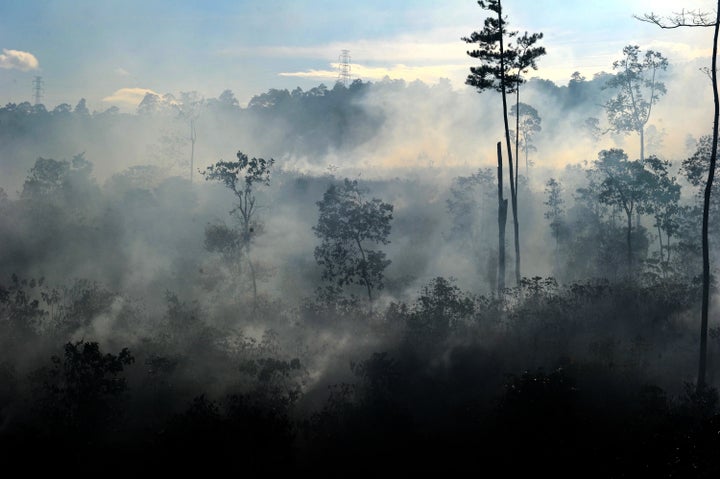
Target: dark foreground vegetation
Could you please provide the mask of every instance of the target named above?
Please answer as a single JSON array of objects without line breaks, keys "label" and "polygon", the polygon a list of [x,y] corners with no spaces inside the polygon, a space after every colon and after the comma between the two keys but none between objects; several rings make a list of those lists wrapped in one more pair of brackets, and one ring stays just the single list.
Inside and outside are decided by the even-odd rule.
[{"label": "dark foreground vegetation", "polygon": [[[384,472],[504,470],[511,474],[544,471],[602,477],[715,477],[719,470],[720,418],[715,388],[696,388],[697,322],[701,291],[697,277],[698,247],[691,233],[697,224],[697,196],[686,197],[682,216],[660,216],[661,200],[642,219],[666,234],[661,251],[652,253],[650,232],[638,222],[632,230],[631,251],[615,205],[603,199],[609,187],[599,169],[570,167],[565,176],[580,178],[574,203],[566,203],[555,179],[540,193],[520,182],[529,205],[545,203],[547,213],[530,238],[543,238],[556,278],[524,277],[519,285],[496,293],[494,251],[482,238],[496,234],[482,200],[496,189],[489,171],[455,179],[433,200],[423,193],[443,186],[421,180],[353,181],[272,170],[273,162],[237,154],[238,162],[220,162],[204,172],[208,180],[199,186],[173,176],[153,183],[134,169],[115,175],[101,187],[92,176],[92,164],[80,154],[69,160],[37,159],[15,200],[3,195],[0,209],[3,270],[23,272],[5,277],[0,288],[0,453],[3,463],[28,471],[65,469],[120,473],[231,470],[235,472],[310,471],[329,475]],[[456,250],[476,276],[472,293],[455,278],[424,276],[436,265],[453,260]],[[708,385],[715,385],[720,329],[711,323]],[[291,224],[293,234],[273,235],[274,215]],[[600,153],[601,164],[627,162],[618,151]],[[397,203],[397,208],[371,196],[377,193]],[[663,201],[681,201],[678,194]]]},{"label": "dark foreground vegetation", "polygon": [[[56,303],[50,300],[54,293],[42,282],[15,279],[1,291],[3,345],[0,447],[4,462],[29,471],[58,468],[119,472],[217,471],[254,472],[305,470],[331,475],[362,472],[459,471],[505,470],[510,473],[548,471],[603,477],[715,477],[719,468],[720,424],[717,391],[708,389],[698,396],[692,383],[680,388],[674,381],[696,357],[685,313],[696,309],[699,287],[667,282],[649,284],[588,282],[559,287],[553,280],[534,278],[500,298],[468,295],[443,277],[432,280],[411,303],[393,303],[383,311],[371,313],[358,305],[310,301],[291,311],[266,303],[246,319],[248,328],[262,324],[267,328],[258,340],[217,327],[204,311],[168,293],[166,311],[154,329],[139,325],[138,311],[128,308],[117,316],[114,335],[100,343],[80,338],[61,343],[82,322],[116,307],[117,298],[95,285],[79,284]],[[122,347],[123,338],[142,327],[130,350]]]}]

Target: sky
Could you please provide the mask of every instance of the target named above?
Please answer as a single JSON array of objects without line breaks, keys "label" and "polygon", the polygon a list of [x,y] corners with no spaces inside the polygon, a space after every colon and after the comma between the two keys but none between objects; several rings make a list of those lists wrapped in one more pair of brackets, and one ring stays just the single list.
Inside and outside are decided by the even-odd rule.
[{"label": "sky", "polygon": [[[463,82],[473,61],[465,52],[470,48],[460,38],[480,29],[488,13],[471,0],[364,0],[358,3],[335,0],[143,0],[1,0],[0,5],[0,104],[33,100],[33,78],[43,77],[43,103],[50,109],[61,103],[75,104],[84,96],[91,110],[103,111],[113,105],[132,112],[147,91],[161,94],[195,90],[205,97],[217,97],[224,89],[231,89],[244,107],[251,97],[272,88],[308,89],[323,83],[331,86],[337,79],[338,59],[343,49],[350,50],[352,77],[372,82],[386,77],[435,83],[443,77],[450,80],[454,88],[467,88]],[[678,10],[678,2],[662,0],[587,0],[582,2],[554,0],[505,0],[503,6],[512,29],[543,33],[547,55],[541,58],[538,71],[531,74],[564,85],[575,70],[589,77],[601,71],[609,71],[625,45],[634,44],[662,51],[674,64],[710,56],[712,28],[665,30],[632,18],[651,11],[666,16]],[[714,11],[715,2],[706,0],[683,1],[681,8]]]}]

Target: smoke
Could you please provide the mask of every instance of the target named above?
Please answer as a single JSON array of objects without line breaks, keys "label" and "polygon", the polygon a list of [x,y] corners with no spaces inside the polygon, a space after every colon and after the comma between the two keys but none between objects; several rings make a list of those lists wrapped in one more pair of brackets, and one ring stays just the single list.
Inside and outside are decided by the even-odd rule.
[{"label": "smoke", "polygon": [[[308,386],[321,402],[325,385],[346,380],[349,360],[362,360],[398,339],[400,326],[376,326],[353,317],[358,311],[328,312],[316,297],[316,290],[327,285],[312,253],[319,240],[311,229],[318,221],[317,203],[329,186],[346,178],[356,179],[373,196],[394,205],[390,243],[382,248],[391,262],[374,306],[379,313],[400,302],[412,306],[424,288],[438,277],[450,278],[460,290],[490,298],[496,290],[498,231],[497,227],[496,142],[503,141],[505,198],[509,198],[507,154],[504,143],[501,97],[493,92],[478,93],[443,80],[433,84],[384,79],[377,82],[291,91],[271,90],[255,97],[246,108],[239,107],[231,92],[198,101],[192,185],[190,179],[191,136],[189,118],[182,115],[184,101],[194,95],[167,95],[153,108],[130,114],[111,109],[90,114],[66,108],[39,111],[28,105],[2,109],[0,121],[21,126],[1,131],[2,185],[8,196],[2,201],[2,270],[40,279],[57,288],[83,278],[100,286],[65,294],[66,306],[78,303],[78,298],[105,298],[84,313],[83,321],[66,326],[56,338],[98,340],[108,347],[133,346],[144,352],[156,348],[168,357],[197,355],[200,359],[186,371],[189,381],[203,384],[217,393],[232,388],[232,371],[223,369],[210,381],[214,358],[204,349],[203,340],[225,354],[242,355],[272,329],[281,335],[277,348],[287,357],[301,357],[308,370]],[[526,168],[524,154],[517,158],[520,175],[518,198],[523,277],[558,276],[560,283],[619,270],[599,268],[600,251],[622,252],[622,230],[620,246],[587,242],[560,251],[573,261],[561,262],[546,212],[545,182],[553,176],[561,183],[567,222],[580,225],[589,215],[575,200],[577,189],[587,185],[586,173],[602,148],[623,147],[632,159],[639,151],[637,135],[598,134],[607,127],[602,105],[613,92],[603,89],[607,74],[562,85],[534,78],[520,88],[520,101],[534,106],[543,121]],[[200,172],[220,160],[232,161],[239,150],[251,157],[275,158],[269,186],[256,186],[257,229],[250,251],[261,307],[254,313],[248,266],[207,249],[204,236],[208,225],[239,226],[230,212],[237,206],[235,194],[223,185],[206,181]],[[697,62],[672,67],[665,79],[668,91],[654,110],[648,131],[647,152],[678,162],[687,155],[687,135],[697,138],[708,131],[707,84]],[[38,157],[69,161],[81,151],[94,168],[52,197],[33,202],[23,197],[24,182]],[[123,87],[105,101],[137,105],[153,90]],[[514,285],[513,230],[511,213],[506,228],[507,283]],[[364,306],[364,289],[357,285],[345,288]],[[648,234],[648,258],[658,248]],[[643,215],[642,225],[649,229],[653,218]],[[452,342],[442,354],[450,354],[460,343]],[[485,180],[475,183],[468,179],[480,172]],[[692,200],[693,192],[684,192],[686,204]]]}]

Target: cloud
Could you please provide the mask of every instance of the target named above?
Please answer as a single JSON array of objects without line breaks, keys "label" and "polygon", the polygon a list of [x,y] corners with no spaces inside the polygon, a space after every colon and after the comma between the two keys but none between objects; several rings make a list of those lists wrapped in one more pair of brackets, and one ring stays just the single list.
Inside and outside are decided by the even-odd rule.
[{"label": "cloud", "polygon": [[128,71],[121,67],[119,67],[115,69],[115,73],[120,76],[130,76],[130,74]]},{"label": "cloud", "polygon": [[0,56],[0,68],[9,69],[17,69],[23,71],[35,70],[39,68],[39,63],[36,57],[32,53],[15,50],[3,49],[3,53]]},{"label": "cloud", "polygon": [[127,107],[136,107],[142,100],[146,94],[151,93],[160,96],[162,96],[152,90],[144,88],[122,88],[117,90],[112,94],[102,99],[103,102],[112,103],[117,103]]},{"label": "cloud", "polygon": [[[386,77],[408,81],[420,80],[427,83],[435,83],[442,78],[447,78],[462,83],[468,68],[466,64],[446,64],[413,66],[401,64],[374,67],[357,64],[352,64],[351,76],[368,80],[379,80]],[[338,79],[338,63],[332,63],[333,70],[319,70],[315,69],[297,72],[281,72],[279,76],[322,79]]]}]

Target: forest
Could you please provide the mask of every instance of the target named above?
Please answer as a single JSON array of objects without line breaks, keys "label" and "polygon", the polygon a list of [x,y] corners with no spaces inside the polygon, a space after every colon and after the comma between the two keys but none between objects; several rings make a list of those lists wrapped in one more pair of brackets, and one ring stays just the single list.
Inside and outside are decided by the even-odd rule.
[{"label": "forest", "polygon": [[[392,80],[347,82],[259,93],[243,107],[229,88],[212,99],[193,91],[145,96],[132,114],[113,108],[90,112],[83,98],[75,104],[7,103],[0,115],[0,458],[24,470],[116,472],[307,472],[337,475],[441,470],[447,473],[504,470],[513,475],[545,472],[601,477],[718,477],[720,437],[720,341],[715,274],[720,246],[720,195],[704,196],[717,151],[717,117],[695,121],[707,108],[711,82],[693,65],[673,65],[658,51],[630,44],[606,71],[588,79],[576,72],[563,86],[531,75],[544,53],[541,34],[508,37],[503,48],[497,42],[507,34],[498,1],[480,2],[488,16],[483,28],[462,39],[471,45],[467,86]],[[707,245],[703,245],[703,211],[708,212]],[[711,257],[709,277],[704,278],[703,252]]]}]

